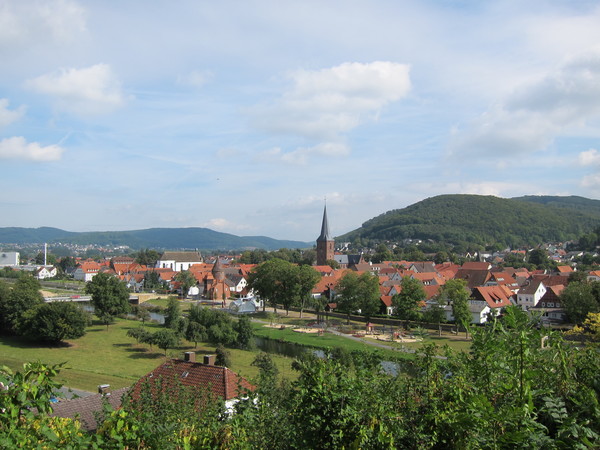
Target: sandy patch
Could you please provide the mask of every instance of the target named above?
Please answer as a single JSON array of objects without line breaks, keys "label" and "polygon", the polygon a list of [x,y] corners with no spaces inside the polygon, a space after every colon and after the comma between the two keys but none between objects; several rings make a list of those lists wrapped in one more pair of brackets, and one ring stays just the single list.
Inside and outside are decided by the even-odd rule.
[{"label": "sandy patch", "polygon": [[322,329],[314,328],[297,328],[292,331],[303,333],[318,333],[323,331]]},{"label": "sandy patch", "polygon": [[292,329],[296,327],[294,325],[290,325],[272,324],[267,324],[262,326],[267,328],[282,329]]},{"label": "sandy patch", "polygon": [[52,292],[47,291],[43,290],[40,290],[41,293],[43,297],[47,298],[48,297],[52,297],[63,296],[63,295]]},{"label": "sandy patch", "polygon": [[365,334],[360,337],[363,337],[375,340],[382,341],[390,342],[405,343],[420,342],[423,340],[419,338],[402,337],[398,337],[393,340],[390,334],[383,335]]}]

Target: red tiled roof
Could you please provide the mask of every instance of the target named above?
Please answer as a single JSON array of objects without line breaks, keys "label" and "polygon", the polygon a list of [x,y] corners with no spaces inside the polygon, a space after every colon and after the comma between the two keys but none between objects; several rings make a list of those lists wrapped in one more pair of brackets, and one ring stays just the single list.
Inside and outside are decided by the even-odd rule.
[{"label": "red tiled roof", "polygon": [[178,359],[173,359],[158,367],[140,379],[132,388],[132,393],[133,397],[139,396],[143,385],[147,382],[152,380],[161,378],[164,384],[180,382],[182,386],[194,387],[201,389],[206,389],[213,394],[226,400],[235,398],[247,391],[252,391],[256,388],[244,378],[238,375],[226,367],[196,362],[191,362]]},{"label": "red tiled roof", "polygon": [[472,298],[476,300],[482,300],[486,302],[490,308],[497,308],[510,306],[511,304],[510,297],[514,294],[505,286],[482,286],[473,288]]}]

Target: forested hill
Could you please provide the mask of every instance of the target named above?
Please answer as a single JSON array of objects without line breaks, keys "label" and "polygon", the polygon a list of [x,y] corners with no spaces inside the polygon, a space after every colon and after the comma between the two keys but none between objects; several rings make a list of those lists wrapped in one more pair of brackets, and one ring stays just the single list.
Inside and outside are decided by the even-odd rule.
[{"label": "forested hill", "polygon": [[491,196],[469,195],[441,195],[424,200],[402,209],[392,210],[367,221],[359,228],[335,239],[339,241],[355,241],[359,239],[400,241],[407,238],[424,240],[429,239],[456,245],[467,243],[486,245],[497,243],[515,248],[524,245],[534,245],[542,242],[561,241],[576,239],[581,235],[589,232],[600,224],[600,201],[580,197],[530,196],[508,199]]},{"label": "forested hill", "polygon": [[195,248],[203,250],[238,250],[258,248],[268,250],[276,250],[282,248],[306,248],[311,247],[312,243],[284,240],[278,240],[263,236],[248,236],[242,237],[205,228],[156,228],[141,230],[101,232],[70,232],[55,228],[44,227],[40,228],[24,228],[10,227],[0,229],[0,243],[24,244],[31,243],[62,243],[86,245],[93,244],[108,246],[126,245],[134,249],[148,248],[159,249],[191,249]]}]

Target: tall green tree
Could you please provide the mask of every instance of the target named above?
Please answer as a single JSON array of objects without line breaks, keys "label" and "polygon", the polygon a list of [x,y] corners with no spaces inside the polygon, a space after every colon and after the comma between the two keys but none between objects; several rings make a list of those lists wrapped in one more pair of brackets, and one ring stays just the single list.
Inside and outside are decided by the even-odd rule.
[{"label": "tall green tree", "polygon": [[94,308],[94,312],[102,321],[107,327],[113,321],[115,317],[121,314],[125,314],[130,311],[129,296],[129,292],[125,283],[114,276],[106,273],[101,272],[94,276],[92,280],[86,284],[85,292],[91,295],[91,301]]},{"label": "tall green tree", "polygon": [[14,333],[18,333],[21,321],[26,311],[38,305],[43,304],[43,297],[40,291],[40,283],[28,273],[21,273],[15,283],[10,288],[4,287],[0,287],[0,324],[3,332]]},{"label": "tall green tree", "polygon": [[176,298],[171,297],[168,301],[164,319],[165,321],[164,323],[165,327],[177,330],[179,322],[182,318],[181,308],[179,302]]},{"label": "tall green tree", "polygon": [[306,306],[310,301],[312,291],[321,278],[321,274],[312,267],[308,265],[295,266],[293,271],[298,285],[298,291],[296,305],[300,307],[300,317],[302,317],[303,311]]},{"label": "tall green tree", "polygon": [[395,307],[394,314],[401,319],[409,321],[419,320],[421,316],[420,310],[422,302],[424,302],[426,298],[426,293],[422,281],[406,276],[402,278],[401,287],[401,291],[392,297],[392,303]]},{"label": "tall green tree", "polygon": [[588,314],[600,312],[600,282],[591,282],[583,281],[581,282],[572,282],[567,285],[560,294],[560,300],[562,305],[566,312],[568,320],[573,323],[579,324],[583,322]]},{"label": "tall green tree", "polygon": [[303,287],[300,283],[300,278],[298,275],[298,266],[278,258],[273,258],[261,264],[260,264],[253,269],[250,274],[248,283],[250,288],[260,295],[263,300],[268,300],[273,307],[280,303],[289,314],[289,308],[299,301]]},{"label": "tall green tree", "polygon": [[141,249],[135,256],[135,260],[138,264],[143,265],[150,267],[155,267],[156,263],[161,256],[159,252],[155,250],[151,249]]},{"label": "tall green tree", "polygon": [[68,339],[76,339],[85,335],[86,328],[90,323],[90,318],[88,313],[83,310],[80,306],[70,302],[53,302],[39,304],[28,310],[24,314],[20,326],[20,334],[38,342],[42,342],[51,344],[55,344]]},{"label": "tall green tree", "polygon": [[340,279],[336,287],[336,295],[335,300],[337,304],[337,309],[347,314],[347,320],[349,324],[350,314],[360,311],[365,317],[368,322],[371,316],[378,312],[380,305],[380,295],[378,278],[369,273],[365,272],[359,275],[352,271],[348,271]]},{"label": "tall green tree", "polygon": [[456,324],[463,327],[468,334],[468,327],[472,320],[472,316],[470,312],[468,301],[470,294],[467,288],[466,280],[459,279],[447,280],[447,282],[440,290],[440,296],[451,302],[452,306],[452,312]]}]

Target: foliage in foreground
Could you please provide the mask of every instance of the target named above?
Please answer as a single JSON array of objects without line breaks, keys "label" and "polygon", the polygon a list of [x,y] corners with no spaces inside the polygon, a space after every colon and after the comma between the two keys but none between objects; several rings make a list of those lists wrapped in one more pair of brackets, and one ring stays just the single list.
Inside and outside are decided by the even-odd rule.
[{"label": "foliage in foreground", "polygon": [[[539,328],[516,308],[509,308],[504,318],[491,321],[488,326],[473,331],[472,351],[468,353],[447,353],[447,359],[437,357],[434,346],[428,346],[410,366],[403,366],[397,374],[384,371],[377,356],[372,353],[334,351],[326,358],[307,357],[293,364],[300,374],[295,382],[279,381],[267,355],[261,354],[255,362],[261,369],[256,392],[247,394],[237,405],[235,415],[225,413],[221,402],[196,392],[160,390],[165,395],[143,395],[135,401],[126,402],[122,409],[107,413],[107,419],[96,434],[90,436],[80,433],[75,422],[50,423],[43,408],[35,415],[24,410],[19,401],[32,393],[31,383],[13,376],[10,394],[2,396],[2,444],[24,445],[27,436],[15,430],[8,413],[21,410],[18,424],[26,429],[34,428],[36,422],[60,430],[64,445],[104,448],[266,448],[445,448],[468,449],[491,448],[597,448],[600,444],[600,373],[600,355],[597,347],[572,348],[558,335]],[[38,371],[42,384],[55,373]],[[192,411],[200,404],[204,405],[196,415]]]}]

